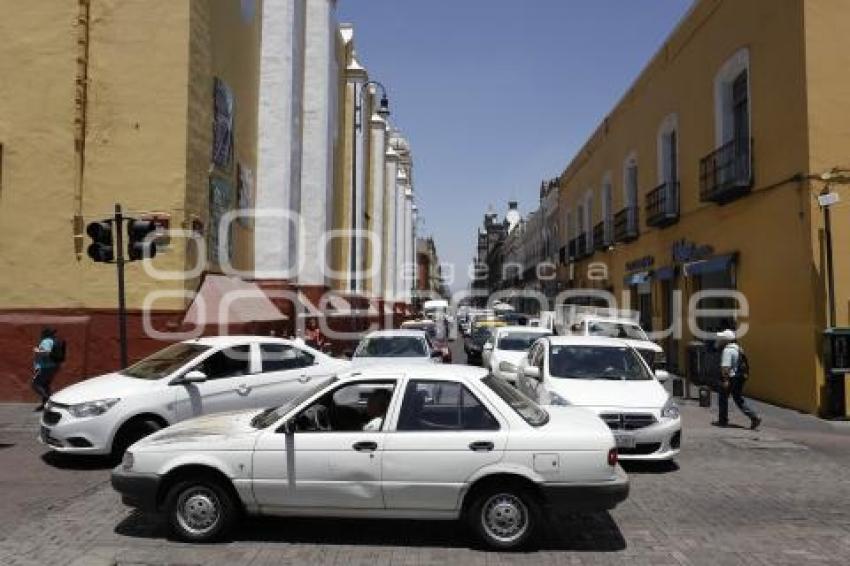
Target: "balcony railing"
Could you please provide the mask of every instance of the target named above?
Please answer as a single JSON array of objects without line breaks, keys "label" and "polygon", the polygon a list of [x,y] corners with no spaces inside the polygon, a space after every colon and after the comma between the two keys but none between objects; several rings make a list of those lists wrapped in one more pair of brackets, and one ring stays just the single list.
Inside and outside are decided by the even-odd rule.
[{"label": "balcony railing", "polygon": [[606,224],[603,220],[595,225],[593,231],[593,242],[595,250],[603,250],[607,249],[611,242],[606,229]]},{"label": "balcony railing", "polygon": [[713,202],[723,204],[747,194],[751,189],[753,181],[752,172],[753,151],[752,153],[753,142],[752,138],[743,138],[730,141],[700,160],[700,200],[707,202]]},{"label": "balcony railing", "polygon": [[627,242],[635,240],[638,236],[638,208],[633,206],[622,209],[614,215],[614,238],[615,242]]},{"label": "balcony railing", "polygon": [[679,217],[679,186],[678,182],[665,182],[651,191],[646,196],[646,203],[645,207],[646,221],[648,225],[658,227],[663,227],[677,222]]}]

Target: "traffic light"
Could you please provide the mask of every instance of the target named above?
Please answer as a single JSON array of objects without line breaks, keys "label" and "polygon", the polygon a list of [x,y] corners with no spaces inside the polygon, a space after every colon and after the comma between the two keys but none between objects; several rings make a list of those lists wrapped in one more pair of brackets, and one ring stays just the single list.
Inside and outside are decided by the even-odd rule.
[{"label": "traffic light", "polygon": [[87,254],[94,262],[104,262],[108,263],[114,261],[113,234],[113,224],[112,220],[105,220],[88,223],[86,230],[87,234],[92,240],[92,244],[88,247]]},{"label": "traffic light", "polygon": [[128,244],[127,251],[129,260],[132,261],[143,259],[150,259],[156,256],[156,245],[153,239],[148,236],[157,230],[155,222],[148,220],[143,220],[127,219],[127,224]]}]

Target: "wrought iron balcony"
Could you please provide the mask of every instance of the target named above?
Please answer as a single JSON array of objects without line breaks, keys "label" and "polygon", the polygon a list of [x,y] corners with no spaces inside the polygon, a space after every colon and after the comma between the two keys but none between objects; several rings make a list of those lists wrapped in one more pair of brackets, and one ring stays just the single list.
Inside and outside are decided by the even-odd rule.
[{"label": "wrought iron balcony", "polygon": [[611,243],[606,226],[604,221],[603,221],[596,224],[593,229],[593,242],[595,250],[606,250]]},{"label": "wrought iron balcony", "polygon": [[752,167],[753,153],[753,138],[743,138],[730,141],[700,160],[700,200],[707,202],[713,202],[723,204],[747,194],[751,189],[753,182]]},{"label": "wrought iron balcony", "polygon": [[639,236],[638,223],[638,209],[635,205],[623,209],[616,213],[614,217],[614,241],[620,243],[633,241]]},{"label": "wrought iron balcony", "polygon": [[679,182],[665,182],[651,191],[646,196],[646,203],[645,207],[646,221],[648,225],[656,227],[663,227],[677,222],[679,217]]}]

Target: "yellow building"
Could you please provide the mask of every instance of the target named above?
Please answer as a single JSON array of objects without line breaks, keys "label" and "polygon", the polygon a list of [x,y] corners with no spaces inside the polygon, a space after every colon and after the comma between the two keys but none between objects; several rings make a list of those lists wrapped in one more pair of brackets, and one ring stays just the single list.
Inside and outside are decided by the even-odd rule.
[{"label": "yellow building", "polygon": [[[846,75],[850,53],[843,45],[843,33],[850,25],[850,3],[839,0],[701,0],[697,1],[613,110],[590,137],[560,177],[562,230],[568,267],[561,271],[565,286],[607,289],[640,314],[643,325],[656,332],[673,327],[676,320],[683,320],[680,336],[661,337],[673,369],[688,374],[688,345],[700,329],[708,333],[736,323],[753,369],[746,391],[757,398],[810,412],[827,412],[822,332],[829,325],[823,218],[816,196],[825,188],[821,174],[848,165],[846,148],[850,147],[850,117],[841,107],[850,97],[850,79]],[[850,191],[834,181],[830,187],[842,200],[832,207],[837,325],[847,327],[850,298],[850,222],[846,220]],[[746,307],[747,311],[725,318],[698,317],[694,307],[711,308]],[[737,290],[744,299],[706,297],[698,304],[688,304],[698,291]]]},{"label": "yellow building", "polygon": [[[107,327],[109,340],[114,340],[113,324],[117,295],[115,268],[87,258],[86,223],[111,216],[114,203],[120,202],[129,217],[154,213],[172,228],[183,228],[214,244],[216,218],[240,203],[250,205],[257,160],[257,110],[262,1],[200,0],[155,3],[144,0],[78,0],[70,2],[15,2],[5,5],[0,30],[4,43],[0,51],[0,172],[0,337],[6,349],[24,353],[2,362],[0,383],[25,380],[34,328],[46,322],[77,321],[65,332],[75,337]],[[127,307],[136,317],[150,291],[195,291],[199,278],[158,279],[147,275],[138,261],[127,266]],[[198,263],[201,272],[218,271],[220,258],[213,252],[197,261],[188,239],[172,238],[152,262],[156,269],[178,271]],[[229,258],[237,269],[252,270],[253,238],[250,220],[234,226]],[[151,308],[159,314],[182,313],[188,301],[175,295],[161,299]],[[76,359],[76,351],[71,361],[91,370],[100,364]]]}]

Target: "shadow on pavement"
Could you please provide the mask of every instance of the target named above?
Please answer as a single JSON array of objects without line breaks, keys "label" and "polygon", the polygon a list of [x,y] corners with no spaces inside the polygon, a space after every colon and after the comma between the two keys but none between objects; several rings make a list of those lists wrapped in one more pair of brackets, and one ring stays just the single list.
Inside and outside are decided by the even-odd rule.
[{"label": "shadow on pavement", "polygon": [[105,456],[97,456],[69,455],[50,451],[42,454],[41,459],[44,463],[52,467],[65,470],[104,470],[112,468],[117,464],[111,457]]},{"label": "shadow on pavement", "polygon": [[658,462],[642,461],[621,461],[620,463],[625,471],[629,474],[661,474],[674,472],[680,469],[678,463],[674,461],[662,461]]},{"label": "shadow on pavement", "polygon": [[[459,548],[484,550],[470,530],[456,521],[433,521],[358,519],[339,519],[250,517],[243,520],[232,536],[232,541],[295,544]],[[614,552],[626,549],[626,543],[618,527],[608,513],[561,517],[556,520],[547,522],[542,530],[539,543],[530,550]],[[167,529],[163,518],[138,512],[134,512],[116,526],[115,532],[120,535],[137,538],[167,538]]]}]

